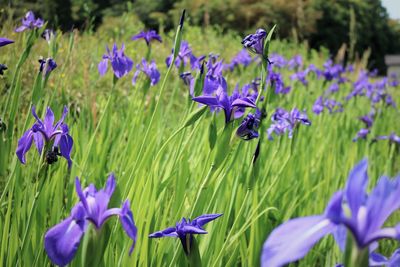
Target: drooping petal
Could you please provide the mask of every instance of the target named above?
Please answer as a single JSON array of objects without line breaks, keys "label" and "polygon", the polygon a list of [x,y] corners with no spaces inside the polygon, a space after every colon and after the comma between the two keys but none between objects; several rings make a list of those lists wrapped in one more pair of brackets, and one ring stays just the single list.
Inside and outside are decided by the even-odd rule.
[{"label": "drooping petal", "polygon": [[73,140],[71,136],[69,134],[65,134],[60,137],[59,145],[60,149],[61,156],[65,158],[67,160],[68,164],[68,168],[71,168],[72,164],[72,161],[70,156],[73,144]]},{"label": "drooping petal", "polygon": [[367,197],[366,193],[366,189],[368,181],[368,177],[367,173],[368,163],[366,159],[364,159],[355,166],[350,173],[349,176],[346,187],[345,192],[346,199],[350,208],[353,218],[357,216],[359,209],[361,205],[365,204],[366,198]]},{"label": "drooping petal", "polygon": [[396,267],[400,266],[400,249],[397,249],[392,255],[389,261],[388,267]]},{"label": "drooping petal", "polygon": [[107,71],[108,67],[108,60],[107,58],[102,60],[101,60],[98,65],[98,69],[100,76],[104,76]]},{"label": "drooping petal", "polygon": [[264,244],[261,259],[261,265],[264,267],[276,267],[284,265],[297,260],[303,258],[308,252],[321,238],[335,230],[336,226],[323,216],[312,216],[308,217],[304,217],[290,220],[277,228],[272,232]]},{"label": "drooping petal", "polygon": [[149,238],[153,238],[170,237],[178,237],[178,235],[175,227],[170,227],[163,230],[155,232],[149,235]]},{"label": "drooping petal", "polygon": [[364,242],[365,242],[365,246],[366,246],[372,243],[381,239],[394,239],[400,241],[400,225],[399,223],[396,227],[386,228],[381,229],[369,234]]},{"label": "drooping petal", "polygon": [[29,28],[24,25],[23,25],[18,27],[13,31],[18,32],[22,32],[26,30],[27,29]]},{"label": "drooping petal", "polygon": [[379,180],[376,186],[369,195],[366,206],[368,212],[367,216],[368,226],[367,224],[368,232],[370,233],[375,231],[382,227],[384,223],[392,213],[400,208],[400,176],[391,181],[388,177],[383,176]]},{"label": "drooping petal", "polygon": [[192,100],[202,104],[204,104],[208,106],[220,106],[220,104],[218,100],[215,96],[210,96],[202,95],[204,96],[200,96],[192,98]]},{"label": "drooping petal", "polygon": [[53,263],[57,265],[64,266],[70,263],[74,257],[79,247],[80,242],[85,230],[84,211],[78,205],[77,211],[72,215],[68,218],[64,220],[60,223],[51,228],[45,235],[44,240],[44,246],[47,254]]},{"label": "drooping petal", "polygon": [[232,104],[232,107],[250,107],[254,108],[256,107],[254,103],[251,99],[247,98],[239,98],[235,100],[234,100]]},{"label": "drooping petal", "polygon": [[129,251],[129,255],[131,254],[134,248],[137,238],[137,228],[134,221],[132,212],[130,209],[130,204],[128,199],[124,203],[120,213],[119,218],[124,230],[129,237],[133,240],[133,243]]},{"label": "drooping petal", "polygon": [[42,133],[38,132],[34,133],[33,132],[33,136],[35,144],[39,154],[39,157],[42,153],[43,147],[44,147],[44,143],[45,141],[43,136]]},{"label": "drooping petal", "polygon": [[338,225],[337,229],[333,232],[333,234],[334,238],[340,249],[343,253],[345,250],[347,238],[347,230],[345,226],[343,225]]},{"label": "drooping petal", "polygon": [[32,130],[27,130],[29,131],[26,131],[20,139],[19,138],[18,145],[16,151],[16,153],[21,163],[25,164],[26,162],[26,160],[25,155],[30,148],[32,144],[33,138],[33,134]]},{"label": "drooping petal", "polygon": [[223,215],[224,214],[205,214],[193,219],[193,224],[197,225],[197,226],[201,227],[209,222],[214,220]]},{"label": "drooping petal", "polygon": [[11,40],[3,37],[0,37],[0,47],[5,46],[9,44],[13,43],[15,42]]},{"label": "drooping petal", "polygon": [[140,70],[136,70],[133,76],[132,81],[132,85],[135,85],[137,80],[138,75],[140,74]]},{"label": "drooping petal", "polygon": [[371,252],[369,258],[369,267],[377,267],[386,266],[388,263],[388,259],[384,256],[378,253],[374,252]]}]

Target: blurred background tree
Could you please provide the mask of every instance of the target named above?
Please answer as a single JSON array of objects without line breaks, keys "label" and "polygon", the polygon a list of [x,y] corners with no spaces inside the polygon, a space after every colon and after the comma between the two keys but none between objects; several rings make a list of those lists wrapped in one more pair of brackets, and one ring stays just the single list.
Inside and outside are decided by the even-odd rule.
[{"label": "blurred background tree", "polygon": [[1,11],[0,22],[10,18],[20,19],[27,10],[32,10],[49,22],[50,27],[59,27],[65,31],[74,27],[87,30],[94,30],[102,23],[104,18],[111,16],[117,17],[126,12],[134,12],[147,27],[164,31],[172,29],[177,21],[180,13],[183,8],[187,9],[190,23],[206,27],[217,27],[222,32],[233,29],[243,36],[258,27],[270,28],[274,24],[278,25],[277,33],[279,37],[297,42],[308,41],[311,48],[327,47],[331,52],[333,57],[341,47],[345,47],[344,61],[360,59],[364,52],[370,48],[369,69],[377,68],[381,73],[385,73],[384,55],[400,53],[400,22],[389,19],[388,13],[382,5],[381,0],[215,0],[129,0],[44,0],[39,2],[34,0],[0,0]]}]

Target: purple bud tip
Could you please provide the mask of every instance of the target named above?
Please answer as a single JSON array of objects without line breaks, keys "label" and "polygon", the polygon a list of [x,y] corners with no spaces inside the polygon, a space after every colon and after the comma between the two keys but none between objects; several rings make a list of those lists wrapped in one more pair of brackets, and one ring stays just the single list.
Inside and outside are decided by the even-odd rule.
[{"label": "purple bud tip", "polygon": [[183,25],[186,11],[187,10],[183,9],[179,24],[181,29],[183,28]]}]

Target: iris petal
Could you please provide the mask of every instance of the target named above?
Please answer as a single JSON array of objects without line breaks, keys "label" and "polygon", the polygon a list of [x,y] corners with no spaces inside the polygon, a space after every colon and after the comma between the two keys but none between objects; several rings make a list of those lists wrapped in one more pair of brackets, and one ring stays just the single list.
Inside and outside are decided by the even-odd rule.
[{"label": "iris petal", "polygon": [[45,249],[49,257],[53,263],[57,265],[64,266],[68,264],[74,257],[77,251],[82,237],[85,229],[85,225],[82,217],[84,214],[82,210],[78,210],[76,215],[68,218],[64,220],[60,223],[51,228],[46,234],[44,239],[44,243]]},{"label": "iris petal", "polygon": [[267,267],[278,267],[297,260],[303,258],[308,252],[321,238],[335,230],[336,226],[323,216],[311,216],[309,217],[304,217],[290,220],[277,228],[272,232],[264,244],[261,258],[262,266]]},{"label": "iris petal", "polygon": [[352,213],[352,217],[355,218],[361,205],[365,203],[367,195],[366,194],[366,188],[368,181],[368,177],[367,172],[368,164],[366,159],[364,159],[353,168],[349,175],[349,178],[346,186],[345,193],[346,199]]}]

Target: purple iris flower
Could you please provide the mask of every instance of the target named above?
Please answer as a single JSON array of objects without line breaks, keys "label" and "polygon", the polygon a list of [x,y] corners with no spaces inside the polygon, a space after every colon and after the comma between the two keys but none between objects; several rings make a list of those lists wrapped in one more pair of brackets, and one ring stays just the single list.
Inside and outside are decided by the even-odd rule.
[{"label": "purple iris flower", "polygon": [[148,78],[150,79],[152,87],[153,86],[155,85],[159,82],[160,78],[160,74],[157,68],[155,61],[153,59],[150,64],[143,57],[141,64],[137,64],[137,69],[133,77],[132,82],[133,86],[136,83],[137,77],[141,71],[142,72],[145,73]]},{"label": "purple iris flower", "polygon": [[194,79],[191,73],[192,72],[185,72],[180,74],[180,78],[183,80],[184,84],[190,86]]},{"label": "purple iris flower", "polygon": [[286,66],[287,62],[287,60],[282,56],[276,53],[272,53],[269,57],[271,61],[272,63],[273,61],[273,67],[282,68]]},{"label": "purple iris flower", "polygon": [[108,209],[108,205],[116,186],[116,182],[113,173],[108,178],[104,188],[98,191],[92,183],[86,188],[83,191],[78,177],[76,177],[75,184],[77,194],[80,200],[71,210],[70,216],[48,230],[44,238],[44,245],[48,256],[54,264],[63,266],[72,261],[79,247],[82,238],[88,226],[89,221],[95,226],[96,230],[100,230],[103,224],[112,216],[118,216],[125,233],[134,241],[129,251],[129,256],[132,252],[136,242],[137,234],[137,230],[130,207],[129,199],[122,204],[122,208],[114,208]]},{"label": "purple iris flower", "polygon": [[313,64],[310,64],[307,69],[308,72],[312,72],[316,74],[314,75],[316,75],[318,79],[323,75],[323,72],[319,69]]},{"label": "purple iris flower", "polygon": [[151,31],[143,31],[131,37],[131,40],[135,40],[144,39],[147,45],[148,47],[153,39],[161,43],[162,41],[161,36],[157,34],[158,33],[154,30],[149,30]]},{"label": "purple iris flower", "polygon": [[40,155],[41,155],[44,147],[47,150],[45,155],[47,163],[51,164],[57,161],[57,157],[60,156],[64,157],[68,162],[68,167],[70,168],[72,164],[70,156],[73,144],[73,140],[69,133],[68,125],[63,122],[68,111],[67,107],[64,107],[63,113],[60,120],[54,125],[54,115],[52,110],[48,106],[44,120],[40,120],[36,113],[34,105],[32,108],[32,115],[35,117],[36,121],[30,129],[24,133],[22,137],[19,139],[16,153],[21,163],[25,164],[26,160],[25,155],[31,147],[33,140]]},{"label": "purple iris flower", "polygon": [[372,89],[372,85],[369,81],[368,73],[364,71],[361,71],[357,79],[353,84],[353,88],[352,92],[348,95],[346,96],[346,100],[350,100],[352,98],[356,96],[360,96],[365,95],[365,92],[370,90]]},{"label": "purple iris flower", "polygon": [[4,71],[8,69],[8,67],[4,64],[0,64],[0,75],[4,75]]},{"label": "purple iris flower", "polygon": [[327,81],[330,81],[334,79],[338,80],[340,82],[344,82],[343,77],[342,79],[341,75],[344,71],[344,69],[342,65],[338,64],[333,64],[333,61],[329,59],[329,60],[325,62],[323,66],[324,66],[323,75]]},{"label": "purple iris flower", "polygon": [[243,46],[253,53],[263,56],[264,44],[267,33],[264,29],[257,29],[257,31],[253,34],[247,35],[242,41]]},{"label": "purple iris flower", "polygon": [[355,138],[353,138],[353,142],[357,141],[359,139],[366,139],[374,122],[374,118],[375,114],[374,112],[370,112],[369,114],[359,117],[359,120],[363,122],[364,123],[366,128],[363,128],[359,130]]},{"label": "purple iris flower", "polygon": [[170,227],[160,231],[150,234],[149,238],[175,237],[179,238],[186,254],[190,254],[193,237],[194,234],[208,234],[203,228],[204,225],[216,219],[223,214],[204,214],[190,221],[190,219],[183,218],[180,222],[176,223],[176,227]]},{"label": "purple iris flower", "polygon": [[389,84],[390,86],[395,87],[399,86],[400,83],[399,82],[398,77],[396,73],[391,73],[389,76],[390,79]]},{"label": "purple iris flower", "polygon": [[346,67],[346,72],[353,73],[355,69],[353,64],[349,65]]},{"label": "purple iris flower", "polygon": [[324,103],[324,106],[328,109],[329,113],[342,112],[343,112],[343,106],[340,102],[333,99],[326,99]]},{"label": "purple iris flower", "polygon": [[[383,267],[381,266],[390,267],[396,267],[400,266],[400,249],[396,249],[389,259],[386,257],[380,254],[375,252],[371,252],[369,255],[369,267]],[[336,264],[335,267],[346,267],[342,264]]]},{"label": "purple iris flower", "polygon": [[45,58],[47,59],[42,58],[40,59],[39,60],[40,66],[39,71],[45,73],[45,76],[48,76],[57,66],[56,62],[51,58]]},{"label": "purple iris flower", "polygon": [[301,67],[303,65],[303,61],[301,55],[295,55],[294,57],[289,60],[287,64],[288,64],[288,68],[291,69],[289,70]]},{"label": "purple iris flower", "polygon": [[378,140],[389,140],[389,142],[395,143],[399,145],[400,145],[400,136],[398,136],[393,132],[388,136],[379,136],[375,138]]},{"label": "purple iris flower", "polygon": [[5,46],[9,44],[14,43],[14,41],[3,37],[0,37],[0,47]]},{"label": "purple iris flower", "polygon": [[51,40],[51,39],[55,37],[56,33],[51,29],[45,29],[41,35],[41,37],[47,41],[49,44]]},{"label": "purple iris flower", "polygon": [[[174,63],[177,68],[181,68],[180,67],[182,63],[184,67],[190,60],[192,55],[192,51],[187,41],[182,41],[180,46],[180,50],[176,58]],[[167,57],[166,62],[167,67],[169,67],[172,63],[172,62],[174,50],[173,48],[172,51],[171,55]]]},{"label": "purple iris flower", "polygon": [[28,29],[40,28],[43,26],[44,22],[42,19],[38,18],[36,19],[34,14],[32,11],[28,11],[25,16],[22,20],[22,25],[14,30],[16,31],[14,32],[22,32]]},{"label": "purple iris flower", "polygon": [[204,95],[192,98],[192,100],[207,105],[211,108],[220,108],[224,110],[225,118],[225,122],[228,123],[234,119],[231,117],[237,118],[243,115],[242,111],[236,115],[236,110],[239,108],[244,108],[249,107],[254,108],[256,107],[254,101],[248,97],[242,97],[236,89],[231,96],[228,95],[227,90],[227,86],[226,82],[223,78],[222,81],[217,90],[215,96],[211,95]]},{"label": "purple iris flower", "polygon": [[191,73],[192,72],[184,72],[180,74],[180,77],[183,81],[185,85],[189,86],[189,90],[190,96],[194,97],[194,78]]},{"label": "purple iris flower", "polygon": [[[386,220],[392,213],[400,208],[400,175],[393,180],[385,176],[381,177],[376,186],[369,195],[366,192],[368,180],[367,167],[367,160],[363,160],[354,167],[350,173],[345,190],[340,190],[334,194],[325,210],[324,214],[298,218],[290,220],[276,228],[269,236],[264,245],[261,258],[262,266],[267,266],[271,267],[280,266],[296,261],[304,257],[313,246],[317,242],[326,235],[333,233],[344,226],[351,234],[358,249],[364,249],[379,240],[385,238],[400,240],[400,225],[382,228]],[[346,236],[343,234],[343,239],[338,241],[339,244],[346,240]]]},{"label": "purple iris flower", "polygon": [[370,255],[369,262],[369,266],[372,267],[378,267],[382,266],[391,267],[396,267],[400,266],[400,249],[396,249],[393,253],[389,259],[386,257],[378,253],[374,252],[373,251]]},{"label": "purple iris flower", "polygon": [[355,138],[353,138],[353,142],[355,142],[359,139],[366,139],[369,133],[370,133],[370,129],[366,128],[364,128],[360,129],[357,133],[357,134]]},{"label": "purple iris flower", "polygon": [[276,72],[273,71],[271,65],[269,65],[268,68],[268,75],[267,80],[269,80],[271,86],[275,88],[275,94],[287,94],[290,92],[291,88],[290,86],[285,86],[282,75],[280,73]]},{"label": "purple iris flower", "polygon": [[119,51],[117,45],[114,43],[112,51],[109,50],[108,46],[106,46],[107,53],[103,55],[102,60],[98,65],[98,70],[101,76],[104,76],[107,71],[108,67],[108,63],[110,60],[114,74],[117,78],[121,78],[131,71],[131,70],[133,66],[133,62],[129,57],[125,56],[124,52],[125,48],[124,44],[122,44],[121,48]]},{"label": "purple iris flower", "polygon": [[296,108],[294,108],[289,112],[282,108],[277,108],[271,118],[273,124],[268,128],[267,132],[269,140],[273,140],[272,133],[274,133],[279,136],[284,134],[284,133],[288,132],[288,137],[291,138],[293,137],[294,129],[301,124],[309,126],[311,122],[308,118],[307,114],[305,112],[301,112]]},{"label": "purple iris flower", "polygon": [[205,75],[216,77],[221,77],[223,72],[224,68],[223,60],[218,60],[218,58],[219,56],[211,54],[209,56],[209,60],[208,60],[206,65],[207,69],[207,74]]},{"label": "purple iris flower", "polygon": [[342,112],[343,110],[343,104],[333,99],[325,99],[321,96],[317,98],[313,105],[312,110],[315,114],[320,115],[318,114],[322,113],[325,108],[328,109],[329,113]]},{"label": "purple iris flower", "polygon": [[236,132],[236,134],[244,140],[249,140],[260,137],[259,136],[258,129],[260,124],[261,112],[257,109],[255,113],[256,114],[249,113],[243,120],[238,128]]},{"label": "purple iris flower", "polygon": [[329,86],[328,91],[331,93],[335,93],[339,91],[339,87],[338,83],[333,83]]},{"label": "purple iris flower", "polygon": [[233,57],[231,63],[223,67],[228,69],[231,71],[232,71],[237,67],[240,65],[242,65],[245,67],[249,65],[253,60],[251,56],[247,51],[247,50],[243,48],[242,50]]},{"label": "purple iris flower", "polygon": [[314,113],[318,115],[323,112],[324,108],[324,105],[322,96],[321,96],[317,98],[313,105],[312,110]]},{"label": "purple iris flower", "polygon": [[370,114],[359,117],[359,120],[363,122],[367,128],[371,128],[373,124],[374,120],[374,113],[370,113]]},{"label": "purple iris flower", "polygon": [[301,82],[304,86],[307,86],[308,85],[308,81],[306,79],[307,74],[307,70],[303,71],[299,71],[291,75],[290,78],[292,80],[297,80]]},{"label": "purple iris flower", "polygon": [[203,62],[206,57],[205,55],[197,57],[192,54],[190,56],[190,61],[191,69],[193,70],[197,69],[200,70]]}]

